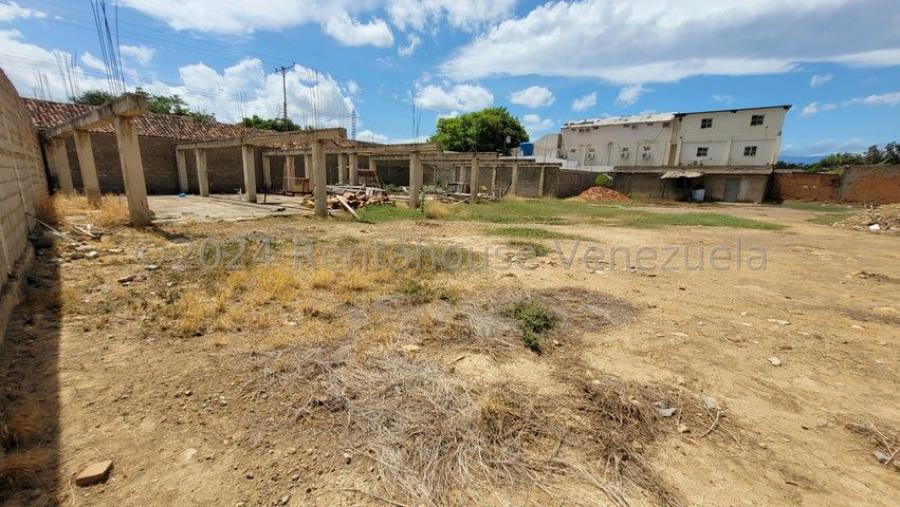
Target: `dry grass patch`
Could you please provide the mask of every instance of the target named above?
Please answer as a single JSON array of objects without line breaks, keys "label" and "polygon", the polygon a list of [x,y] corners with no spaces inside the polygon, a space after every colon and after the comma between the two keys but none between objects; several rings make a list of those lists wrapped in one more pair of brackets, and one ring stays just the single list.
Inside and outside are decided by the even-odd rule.
[{"label": "dry grass patch", "polygon": [[0,490],[0,499],[4,498],[3,489],[7,487],[11,488],[25,487],[37,483],[41,474],[51,471],[55,468],[57,460],[57,453],[51,449],[43,448],[33,448],[24,451],[14,452],[4,455],[0,453],[0,482],[3,486]]}]

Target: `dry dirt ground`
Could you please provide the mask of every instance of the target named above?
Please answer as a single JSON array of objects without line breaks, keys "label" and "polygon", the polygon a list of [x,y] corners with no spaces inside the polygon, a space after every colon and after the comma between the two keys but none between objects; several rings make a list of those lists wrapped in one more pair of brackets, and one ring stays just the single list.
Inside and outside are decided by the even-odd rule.
[{"label": "dry dirt ground", "polygon": [[[776,207],[733,206],[716,211],[787,225],[780,231],[703,227],[640,229],[578,225],[536,227],[582,237],[573,266],[565,266],[576,241],[560,241],[563,254],[494,265],[458,270],[397,260],[340,268],[340,258],[309,260],[305,244],[310,239],[315,252],[370,252],[378,245],[424,244],[428,253],[448,254],[451,245],[479,250],[505,242],[483,232],[497,226],[480,223],[409,221],[370,225],[287,216],[234,223],[168,224],[147,232],[120,228],[81,249],[42,250],[30,281],[28,301],[18,309],[0,350],[0,415],[5,416],[1,499],[10,505],[832,505],[895,505],[900,492],[897,431],[900,426],[900,238],[808,223],[814,213]],[[662,257],[678,246],[696,263],[697,248],[734,247],[739,237],[745,255],[741,269],[685,269],[682,252],[666,269],[634,269],[637,249],[652,246]],[[74,476],[87,465],[107,458],[116,463],[107,483],[89,488],[75,487]],[[598,259],[613,246],[630,250],[630,260]],[[751,269],[746,259],[763,249],[766,269]],[[270,263],[267,249],[255,253],[268,238],[274,238]],[[597,248],[582,265],[588,239]],[[525,337],[535,339],[539,352],[525,347]],[[238,237],[249,238],[247,251],[235,245]],[[86,251],[97,251],[98,258],[77,258]],[[292,262],[301,237],[300,262]]]}]

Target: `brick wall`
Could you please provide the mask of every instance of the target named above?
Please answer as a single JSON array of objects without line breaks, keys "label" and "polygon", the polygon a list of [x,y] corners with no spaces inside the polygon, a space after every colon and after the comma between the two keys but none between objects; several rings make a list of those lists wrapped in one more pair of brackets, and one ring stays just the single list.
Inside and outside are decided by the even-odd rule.
[{"label": "brick wall", "polygon": [[[7,296],[3,290],[16,267],[28,250],[28,234],[37,225],[34,216],[37,203],[46,198],[48,194],[43,161],[35,131],[31,123],[30,116],[16,90],[0,69],[0,302]],[[3,331],[0,325],[0,339]]]},{"label": "brick wall", "polygon": [[841,179],[840,194],[841,200],[849,202],[889,204],[894,203],[900,203],[900,166],[852,166],[845,169]]},{"label": "brick wall", "polygon": [[[169,138],[141,136],[139,140],[148,194],[175,194],[179,192],[179,187],[175,154],[175,147],[179,141]],[[116,137],[114,133],[91,133],[92,150],[102,193],[124,193],[124,185]],[[70,137],[66,142],[68,157],[73,179],[73,183],[76,189],[84,189],[74,139]]]},{"label": "brick wall", "polygon": [[841,176],[837,174],[820,174],[796,172],[786,173],[775,172],[772,191],[773,198],[783,200],[814,201],[838,201],[841,182]]}]

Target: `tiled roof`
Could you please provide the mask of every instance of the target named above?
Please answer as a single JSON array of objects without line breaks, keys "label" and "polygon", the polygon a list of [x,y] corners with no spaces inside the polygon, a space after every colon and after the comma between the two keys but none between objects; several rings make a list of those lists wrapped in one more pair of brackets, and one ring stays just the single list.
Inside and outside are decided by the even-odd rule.
[{"label": "tiled roof", "polygon": [[[162,137],[183,140],[200,141],[233,138],[262,131],[239,126],[207,121],[200,121],[191,117],[150,113],[146,113],[136,118],[136,125],[139,136]],[[49,101],[30,98],[24,98],[25,104],[30,113],[37,129],[48,129],[91,110],[92,106],[87,106]],[[114,132],[114,127],[110,124],[90,130],[93,132]]]}]

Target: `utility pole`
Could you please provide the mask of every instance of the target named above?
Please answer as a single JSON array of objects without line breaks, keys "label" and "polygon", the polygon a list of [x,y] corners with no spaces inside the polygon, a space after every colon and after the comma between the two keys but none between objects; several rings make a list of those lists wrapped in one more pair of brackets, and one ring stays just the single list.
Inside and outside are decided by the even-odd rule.
[{"label": "utility pole", "polygon": [[276,69],[276,72],[281,72],[283,80],[283,118],[286,123],[288,119],[287,104],[286,81],[286,74],[287,70],[293,69],[296,64],[295,62],[290,66],[282,66]]}]

